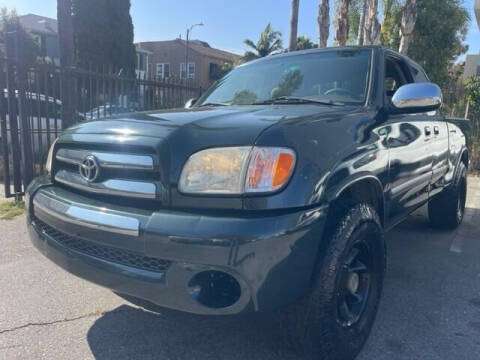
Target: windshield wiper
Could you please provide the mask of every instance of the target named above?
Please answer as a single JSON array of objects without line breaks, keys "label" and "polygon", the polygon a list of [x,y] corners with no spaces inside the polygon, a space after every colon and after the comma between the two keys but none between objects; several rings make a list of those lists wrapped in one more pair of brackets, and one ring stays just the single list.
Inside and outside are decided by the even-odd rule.
[{"label": "windshield wiper", "polygon": [[257,105],[280,104],[302,104],[313,103],[325,105],[340,106],[346,105],[344,103],[323,99],[303,97],[282,96],[277,98],[264,100],[264,101],[255,102],[253,105]]},{"label": "windshield wiper", "polygon": [[225,103],[209,102],[210,103],[205,103],[198,106],[199,107],[205,107],[209,106],[213,107],[218,106],[228,106],[231,104]]}]

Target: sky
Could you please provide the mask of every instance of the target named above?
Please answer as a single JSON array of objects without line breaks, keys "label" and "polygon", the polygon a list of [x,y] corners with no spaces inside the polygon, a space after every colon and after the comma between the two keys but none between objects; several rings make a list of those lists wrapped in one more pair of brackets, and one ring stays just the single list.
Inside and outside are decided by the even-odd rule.
[{"label": "sky", "polygon": [[[172,1],[150,0],[131,0],[132,5],[131,10],[135,34],[135,41],[149,41],[173,39],[181,36],[185,38],[186,29],[194,24],[203,22],[204,26],[194,28],[191,38],[207,41],[211,46],[240,54],[246,50],[243,40],[248,38],[257,41],[260,33],[268,22],[272,23],[273,28],[282,32],[284,45],[288,46],[288,41],[290,14],[290,0],[180,0]],[[0,7],[15,8],[19,14],[32,13],[49,17],[56,18],[56,0],[0,0]],[[301,0],[300,4],[299,23],[299,35],[306,35],[316,42],[318,36],[317,13],[319,0]],[[470,47],[469,53],[480,54],[480,32],[473,11],[474,0],[464,0],[464,5],[470,12],[472,21],[466,41]],[[333,41],[333,25],[329,42]],[[332,17],[334,10],[332,5]]]}]

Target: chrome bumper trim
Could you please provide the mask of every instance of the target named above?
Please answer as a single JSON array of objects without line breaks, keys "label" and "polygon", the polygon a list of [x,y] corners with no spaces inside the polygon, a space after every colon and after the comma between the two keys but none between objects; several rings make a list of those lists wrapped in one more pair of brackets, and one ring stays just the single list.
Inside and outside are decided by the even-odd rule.
[{"label": "chrome bumper trim", "polygon": [[34,213],[39,210],[55,218],[68,223],[93,229],[119,234],[138,237],[140,225],[139,220],[130,217],[93,210],[79,206],[69,204],[45,195],[41,190],[33,197]]},{"label": "chrome bumper trim", "polygon": [[154,161],[152,157],[147,155],[140,155],[111,153],[98,151],[79,150],[62,148],[57,151],[56,158],[57,160],[71,164],[78,165],[82,164],[85,157],[89,155],[93,155],[98,159],[100,167],[107,168],[137,170],[154,170]]},{"label": "chrome bumper trim", "polygon": [[55,176],[55,181],[71,187],[80,190],[92,193],[119,196],[148,199],[156,199],[156,184],[147,182],[117,179],[110,179],[103,182],[95,183],[90,183],[85,180],[78,174],[65,170],[59,170]]}]

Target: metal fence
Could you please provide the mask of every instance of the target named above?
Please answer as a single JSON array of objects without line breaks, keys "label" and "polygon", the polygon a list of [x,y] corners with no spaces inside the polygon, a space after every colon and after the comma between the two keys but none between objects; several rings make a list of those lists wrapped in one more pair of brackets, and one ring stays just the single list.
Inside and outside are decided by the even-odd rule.
[{"label": "metal fence", "polygon": [[35,175],[43,174],[45,170],[44,166],[50,145],[63,129],[76,123],[103,119],[110,116],[128,112],[182,107],[188,99],[198,97],[203,90],[195,83],[173,78],[168,79],[152,78],[140,75],[133,77],[124,76],[102,69],[88,70],[72,68],[68,69],[52,65],[40,64],[29,66],[22,64],[21,57],[0,58],[0,161],[0,179],[4,184],[6,197],[21,196],[25,188]]}]

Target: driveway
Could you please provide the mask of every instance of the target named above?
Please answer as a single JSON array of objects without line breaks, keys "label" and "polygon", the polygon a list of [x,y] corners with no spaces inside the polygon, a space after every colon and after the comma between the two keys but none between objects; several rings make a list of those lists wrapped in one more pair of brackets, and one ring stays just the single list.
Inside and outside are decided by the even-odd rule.
[{"label": "driveway", "polygon": [[[170,311],[153,313],[130,304],[111,292],[71,276],[45,259],[32,248],[27,237],[24,217],[9,221],[0,221],[0,243],[2,247],[0,258],[0,359],[218,359],[279,360],[296,358],[278,339],[278,334],[268,317],[256,315],[237,317],[202,317]],[[480,178],[470,178],[466,217],[463,225],[455,232],[442,232],[429,228],[424,209],[419,210],[400,226],[387,234],[388,248],[388,270],[382,302],[372,334],[359,359],[479,359],[480,348]]]}]

